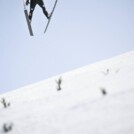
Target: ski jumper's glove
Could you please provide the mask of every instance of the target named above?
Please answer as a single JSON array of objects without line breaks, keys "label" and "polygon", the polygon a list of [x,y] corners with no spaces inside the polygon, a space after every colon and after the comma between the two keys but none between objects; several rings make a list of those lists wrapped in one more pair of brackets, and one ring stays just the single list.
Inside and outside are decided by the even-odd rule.
[{"label": "ski jumper's glove", "polygon": [[27,6],[29,4],[29,0],[27,0],[26,3]]}]

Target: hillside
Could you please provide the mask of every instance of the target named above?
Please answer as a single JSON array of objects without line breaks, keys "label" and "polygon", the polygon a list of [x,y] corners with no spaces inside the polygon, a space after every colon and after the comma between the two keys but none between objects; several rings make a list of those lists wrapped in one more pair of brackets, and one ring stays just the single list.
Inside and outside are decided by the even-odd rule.
[{"label": "hillside", "polygon": [[[3,125],[5,124],[4,128],[9,129],[9,134],[83,134],[133,134],[134,132],[134,51],[103,61],[90,65],[86,66],[82,68],[70,71],[40,82],[0,95],[0,99],[4,98],[8,107],[4,108],[4,104],[0,103],[0,134],[6,133],[3,129]],[[7,104],[10,103],[10,106]]]}]

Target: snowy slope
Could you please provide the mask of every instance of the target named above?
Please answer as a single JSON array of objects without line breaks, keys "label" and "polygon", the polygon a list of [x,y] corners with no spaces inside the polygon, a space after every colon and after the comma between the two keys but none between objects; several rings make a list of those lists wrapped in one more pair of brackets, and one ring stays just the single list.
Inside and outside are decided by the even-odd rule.
[{"label": "snowy slope", "polygon": [[[14,134],[134,134],[134,51],[127,53],[101,62],[68,72],[34,84],[0,95],[0,99],[5,98],[7,102],[10,102],[10,106],[4,109],[2,103],[0,103],[0,134],[3,133],[3,124],[9,125],[13,123],[12,130],[7,133]],[[62,79],[61,90],[57,92],[57,82],[60,78]],[[107,94],[106,95],[102,94],[102,90],[105,90]]]}]

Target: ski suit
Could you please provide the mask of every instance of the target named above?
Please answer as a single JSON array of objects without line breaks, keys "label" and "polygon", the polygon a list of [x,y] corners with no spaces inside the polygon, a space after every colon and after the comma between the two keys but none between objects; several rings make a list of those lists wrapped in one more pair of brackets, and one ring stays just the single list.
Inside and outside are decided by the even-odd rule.
[{"label": "ski suit", "polygon": [[[43,0],[30,0],[30,6],[29,18],[30,22],[32,20],[33,12],[35,8],[36,4],[38,4],[42,9],[45,16],[49,19],[49,16],[44,4]],[[29,0],[26,0],[26,3],[28,6]]]}]

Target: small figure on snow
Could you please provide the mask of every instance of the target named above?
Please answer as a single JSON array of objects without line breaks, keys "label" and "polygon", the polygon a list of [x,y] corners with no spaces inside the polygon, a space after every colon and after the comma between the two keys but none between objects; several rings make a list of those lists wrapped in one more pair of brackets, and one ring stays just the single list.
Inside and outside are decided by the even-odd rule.
[{"label": "small figure on snow", "polygon": [[[48,13],[45,7],[43,0],[30,0],[30,6],[29,18],[30,22],[31,22],[33,14],[34,9],[35,9],[36,4],[38,4],[42,9],[44,14],[47,18],[48,20],[50,18],[51,14]],[[29,4],[29,0],[26,0],[26,5],[28,5]]]},{"label": "small figure on snow", "polygon": [[107,92],[105,88],[100,88],[102,94],[105,95],[107,94]]}]

